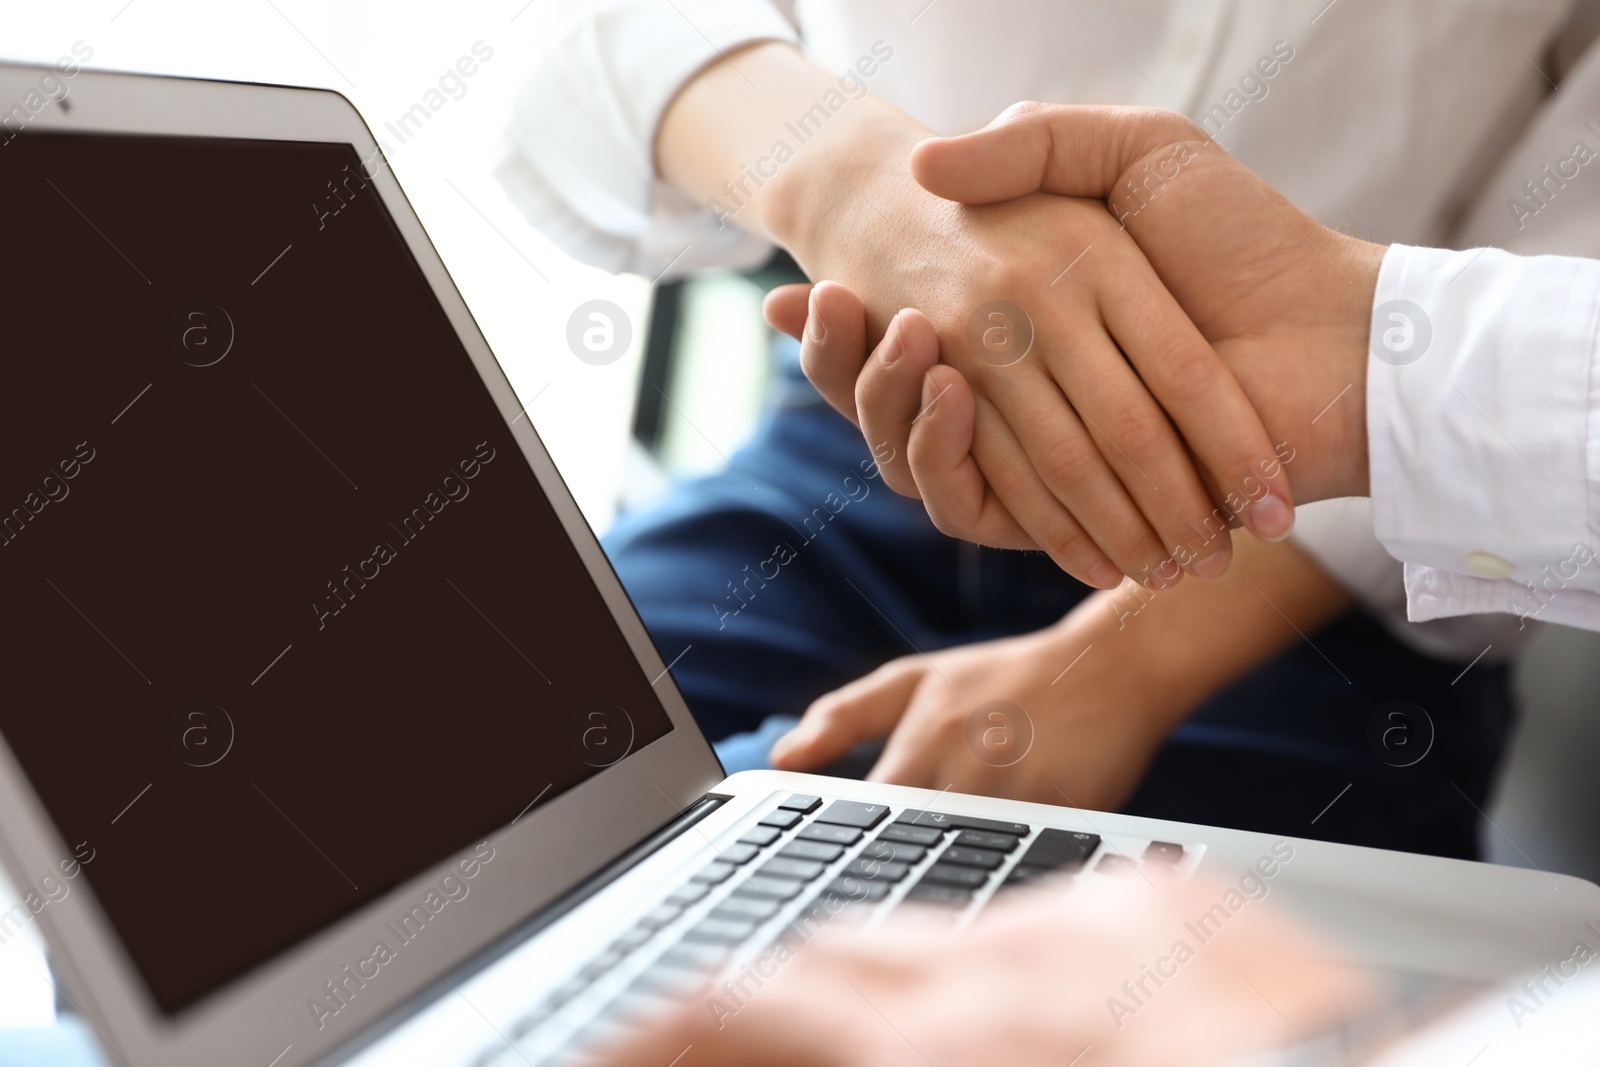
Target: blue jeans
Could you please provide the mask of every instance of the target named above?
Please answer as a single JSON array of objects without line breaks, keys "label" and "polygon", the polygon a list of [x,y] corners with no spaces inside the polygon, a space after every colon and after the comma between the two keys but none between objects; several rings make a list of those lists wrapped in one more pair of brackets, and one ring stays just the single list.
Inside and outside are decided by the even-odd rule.
[{"label": "blue jeans", "polygon": [[[772,741],[816,697],[898,656],[1038,630],[1056,621],[1090,591],[1040,554],[982,549],[938,534],[920,507],[864,474],[872,459],[859,433],[821,401],[790,362],[785,364],[780,393],[753,441],[733,455],[729,470],[678,486],[658,508],[622,519],[605,541],[608,554],[666,662],[699,723],[729,763],[759,762]],[[1465,664],[1431,658],[1400,644],[1364,611],[1355,610],[1321,630],[1289,650],[1218,692],[1168,738],[1124,810],[1134,814],[1465,858],[1477,858],[1479,817],[1516,713],[1505,667],[1478,665],[1453,685]],[[1411,767],[1393,767],[1379,758],[1367,735],[1375,711],[1399,698],[1427,709],[1437,734],[1427,757]]]}]

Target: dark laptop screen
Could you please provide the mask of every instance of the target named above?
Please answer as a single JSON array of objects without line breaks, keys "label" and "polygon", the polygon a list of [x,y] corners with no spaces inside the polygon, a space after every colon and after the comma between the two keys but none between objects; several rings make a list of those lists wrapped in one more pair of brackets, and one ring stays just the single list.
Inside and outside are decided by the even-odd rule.
[{"label": "dark laptop screen", "polygon": [[7,212],[0,281],[7,302],[0,408],[0,600],[7,613],[0,729],[75,855],[48,872],[13,872],[43,901],[87,878],[161,1007],[170,1012],[668,732],[671,724],[350,145],[26,132],[0,147],[0,200]]}]

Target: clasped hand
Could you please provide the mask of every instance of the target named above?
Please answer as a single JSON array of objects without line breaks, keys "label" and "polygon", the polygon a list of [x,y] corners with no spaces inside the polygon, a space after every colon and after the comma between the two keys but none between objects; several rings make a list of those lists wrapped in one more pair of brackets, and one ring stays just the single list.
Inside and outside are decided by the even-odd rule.
[{"label": "clasped hand", "polygon": [[[1383,248],[1335,233],[1310,219],[1181,116],[1154,110],[1021,104],[973,135],[922,140],[909,153],[909,173],[940,203],[949,259],[981,264],[978,276],[955,279],[929,236],[919,242],[914,265],[888,282],[845,270],[848,282],[784,287],[768,297],[768,321],[801,338],[805,372],[831,404],[861,427],[895,490],[921,499],[942,532],[990,546],[1044,550],[1072,575],[1103,589],[1127,575],[1154,588],[1168,588],[1186,572],[1212,578],[1227,569],[1231,526],[1242,524],[1267,541],[1288,535],[1295,495],[1302,501],[1366,493],[1364,392],[1367,325]],[[871,354],[867,339],[884,294],[907,297]]]}]

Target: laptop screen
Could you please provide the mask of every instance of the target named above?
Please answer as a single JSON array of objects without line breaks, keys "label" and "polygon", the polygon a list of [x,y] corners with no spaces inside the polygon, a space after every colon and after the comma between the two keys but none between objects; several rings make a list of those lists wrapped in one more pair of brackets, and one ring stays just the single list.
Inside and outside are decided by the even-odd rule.
[{"label": "laptop screen", "polygon": [[669,732],[670,722],[351,145],[26,131],[0,147],[0,201],[9,206],[0,276],[7,299],[4,387],[0,387],[0,600],[9,614],[0,730],[74,855],[21,891],[47,901],[87,878],[159,1006],[170,1013]]}]

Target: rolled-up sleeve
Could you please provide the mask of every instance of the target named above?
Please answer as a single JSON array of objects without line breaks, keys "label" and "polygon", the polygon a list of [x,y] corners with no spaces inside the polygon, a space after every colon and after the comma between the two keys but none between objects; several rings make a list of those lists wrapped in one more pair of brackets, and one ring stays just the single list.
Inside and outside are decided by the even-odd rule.
[{"label": "rolled-up sleeve", "polygon": [[1600,630],[1600,511],[1600,388],[1595,365],[1600,322],[1600,261],[1556,256],[1522,257],[1495,250],[1452,252],[1396,246],[1389,250],[1381,270],[1374,305],[1374,337],[1368,364],[1368,432],[1375,530],[1389,552],[1404,562],[1408,615],[1416,621],[1492,611]]},{"label": "rolled-up sleeve", "polygon": [[666,269],[678,274],[709,265],[751,265],[770,252],[768,243],[734,226],[720,223],[707,208],[659,180],[655,172],[652,146],[662,114],[681,87],[700,70],[736,48],[762,40],[796,40],[795,29],[774,6],[762,0],[617,0],[578,5],[534,64],[517,95],[496,177],[529,221],[573,257],[609,270],[657,276]]}]

